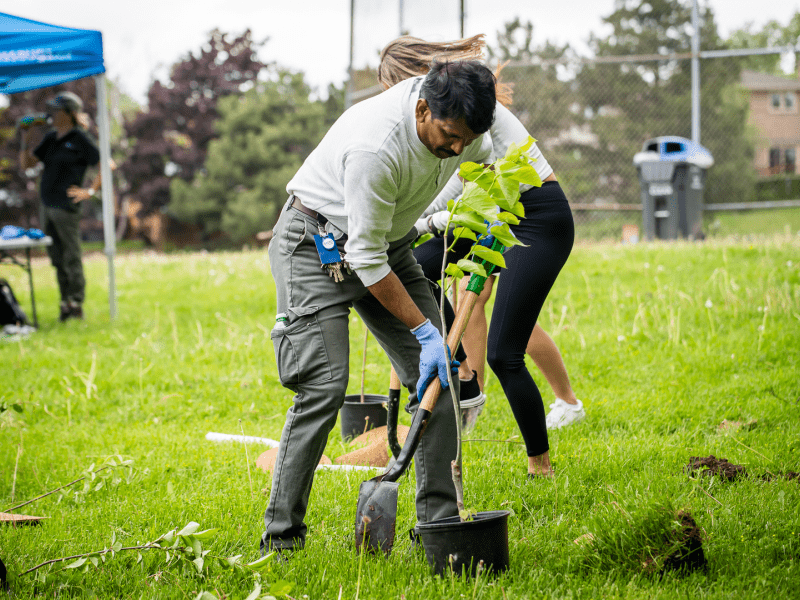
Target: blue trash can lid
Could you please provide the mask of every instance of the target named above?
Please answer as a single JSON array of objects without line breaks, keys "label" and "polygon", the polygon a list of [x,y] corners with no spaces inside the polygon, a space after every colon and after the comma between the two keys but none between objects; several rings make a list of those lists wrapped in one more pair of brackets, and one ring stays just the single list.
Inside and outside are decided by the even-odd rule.
[{"label": "blue trash can lid", "polygon": [[659,162],[663,161],[676,162],[684,162],[708,169],[714,164],[714,160],[709,150],[701,145],[696,143],[689,139],[677,136],[662,136],[648,140],[644,143],[642,151],[634,155],[633,163],[637,166],[644,162]]}]

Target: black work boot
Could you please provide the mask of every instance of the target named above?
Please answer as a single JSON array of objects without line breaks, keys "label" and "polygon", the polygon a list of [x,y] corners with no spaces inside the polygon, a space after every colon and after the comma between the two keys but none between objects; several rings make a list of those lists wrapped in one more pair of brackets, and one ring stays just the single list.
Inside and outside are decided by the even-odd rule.
[{"label": "black work boot", "polygon": [[62,302],[60,306],[60,310],[59,321],[64,322],[70,318],[71,314],[71,308],[69,304],[70,303]]}]

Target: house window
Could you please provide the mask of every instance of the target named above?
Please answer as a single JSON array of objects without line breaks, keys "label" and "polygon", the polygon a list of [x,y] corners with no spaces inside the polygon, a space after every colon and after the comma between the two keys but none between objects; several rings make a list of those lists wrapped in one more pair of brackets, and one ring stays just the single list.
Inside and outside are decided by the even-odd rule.
[{"label": "house window", "polygon": [[769,154],[769,164],[771,172],[776,172],[780,165],[780,161],[781,155],[780,149],[776,148],[771,148]]},{"label": "house window", "polygon": [[794,112],[796,103],[795,92],[787,92],[785,95],[785,107],[788,112]]},{"label": "house window", "polygon": [[785,172],[790,173],[794,173],[796,164],[796,148],[790,148],[785,150]]},{"label": "house window", "polygon": [[779,110],[781,106],[781,99],[780,94],[775,93],[771,95],[771,107],[775,110]]}]

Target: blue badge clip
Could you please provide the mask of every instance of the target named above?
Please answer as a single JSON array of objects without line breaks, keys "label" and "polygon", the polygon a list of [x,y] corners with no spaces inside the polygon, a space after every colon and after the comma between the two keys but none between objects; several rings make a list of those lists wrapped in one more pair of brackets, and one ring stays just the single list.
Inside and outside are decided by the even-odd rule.
[{"label": "blue badge clip", "polygon": [[313,236],[322,265],[343,262],[332,234],[329,233],[323,237],[317,234]]}]

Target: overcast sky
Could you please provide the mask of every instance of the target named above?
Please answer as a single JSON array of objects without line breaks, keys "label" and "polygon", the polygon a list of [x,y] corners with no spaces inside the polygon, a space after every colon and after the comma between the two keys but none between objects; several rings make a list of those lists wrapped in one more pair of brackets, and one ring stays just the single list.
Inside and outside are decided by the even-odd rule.
[{"label": "overcast sky", "polygon": [[[323,91],[331,81],[340,85],[346,77],[350,45],[350,0],[47,0],[0,0],[0,12],[64,26],[99,30],[103,33],[105,60],[109,76],[138,101],[144,102],[150,81],[166,72],[166,68],[190,51],[196,51],[215,27],[234,34],[250,28],[256,39],[270,38],[262,53],[262,59],[305,72],[310,83]],[[582,51],[590,33],[605,34],[601,18],[613,12],[614,0],[466,0],[466,34],[486,33],[491,40],[503,24],[518,16],[534,23],[535,42],[568,42]],[[356,66],[374,58],[376,49],[400,34],[400,0],[356,0]],[[713,7],[722,36],[750,22],[758,26],[774,19],[785,25],[800,8],[800,0],[701,0]],[[444,40],[459,36],[458,0],[403,0],[403,25],[414,35],[425,38]]]}]

